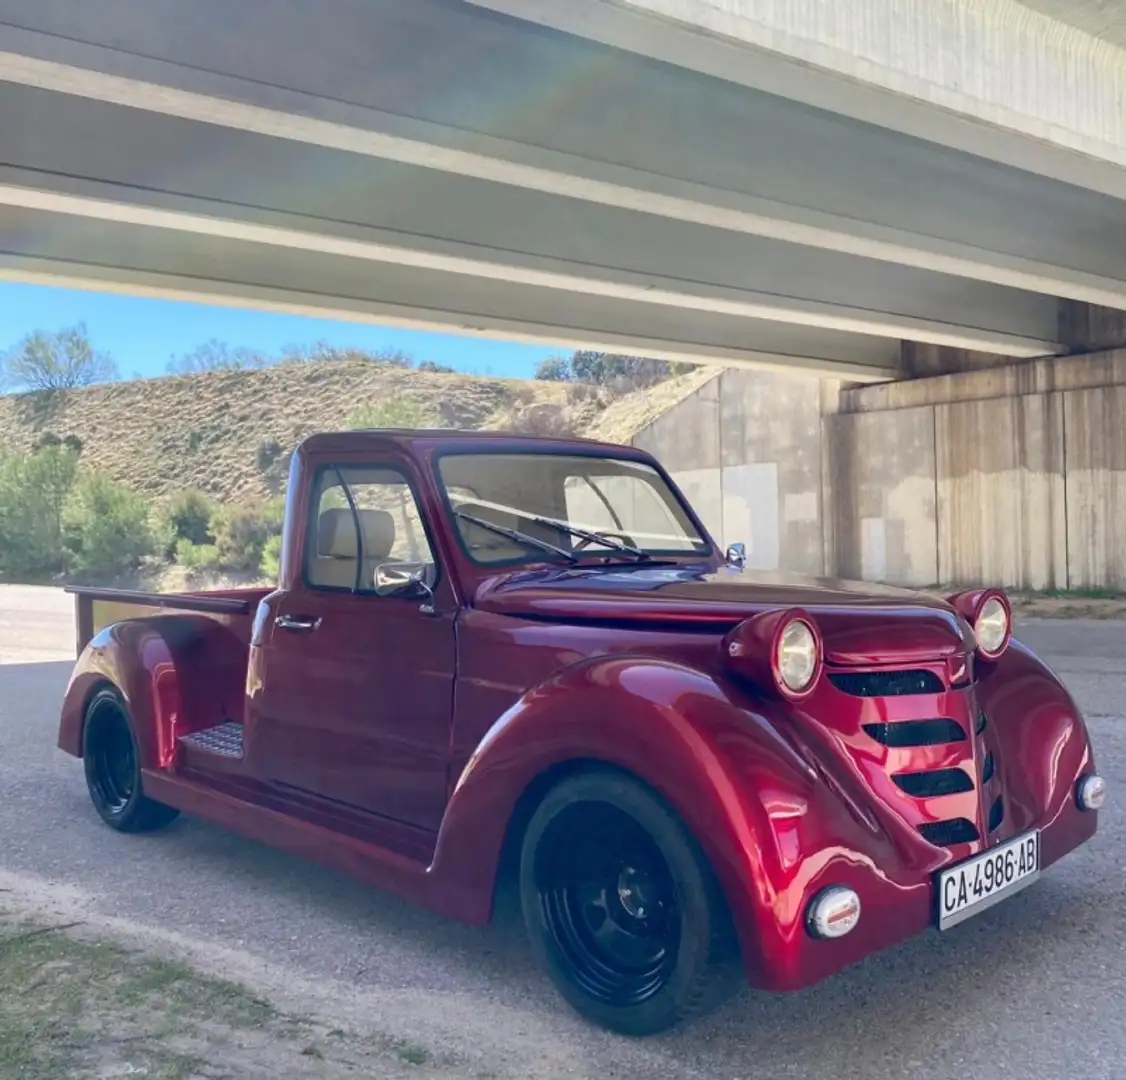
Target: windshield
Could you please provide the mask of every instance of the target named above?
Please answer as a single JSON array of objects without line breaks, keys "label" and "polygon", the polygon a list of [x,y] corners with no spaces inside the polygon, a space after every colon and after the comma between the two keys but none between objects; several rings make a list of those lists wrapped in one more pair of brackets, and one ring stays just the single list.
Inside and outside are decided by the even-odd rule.
[{"label": "windshield", "polygon": [[611,457],[538,453],[473,452],[442,455],[438,464],[439,479],[453,509],[453,523],[472,559],[485,564],[549,560],[575,562],[587,556],[644,561],[655,556],[708,554],[711,550],[660,473],[645,463]]}]

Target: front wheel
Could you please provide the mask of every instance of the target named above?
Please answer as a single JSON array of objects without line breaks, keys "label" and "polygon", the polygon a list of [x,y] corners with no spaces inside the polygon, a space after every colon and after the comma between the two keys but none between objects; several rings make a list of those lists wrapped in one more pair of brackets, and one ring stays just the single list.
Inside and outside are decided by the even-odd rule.
[{"label": "front wheel", "polygon": [[178,816],[180,811],[149,799],[143,794],[140,771],[140,760],[133,726],[123,700],[115,690],[107,688],[96,693],[88,705],[84,726],[83,755],[86,780],[90,797],[101,819],[117,831],[131,833],[152,831],[166,826]]},{"label": "front wheel", "polygon": [[520,888],[522,908],[534,953],[563,997],[584,1017],[615,1032],[636,1036],[654,1035],[712,1009],[738,987],[741,973],[734,931],[719,885],[697,844],[677,817],[653,792],[632,778],[609,771],[592,771],[566,779],[549,792],[530,820],[521,849]]}]

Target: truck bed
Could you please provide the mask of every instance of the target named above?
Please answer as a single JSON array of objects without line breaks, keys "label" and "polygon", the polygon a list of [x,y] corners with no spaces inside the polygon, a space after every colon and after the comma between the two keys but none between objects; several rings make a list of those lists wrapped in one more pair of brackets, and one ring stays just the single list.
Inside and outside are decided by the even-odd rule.
[{"label": "truck bed", "polygon": [[145,618],[167,613],[190,613],[210,615],[231,628],[246,644],[249,640],[250,626],[259,603],[272,589],[262,587],[175,593],[158,593],[72,585],[65,590],[75,596],[76,655],[80,655],[92,638],[106,625],[128,619]]}]

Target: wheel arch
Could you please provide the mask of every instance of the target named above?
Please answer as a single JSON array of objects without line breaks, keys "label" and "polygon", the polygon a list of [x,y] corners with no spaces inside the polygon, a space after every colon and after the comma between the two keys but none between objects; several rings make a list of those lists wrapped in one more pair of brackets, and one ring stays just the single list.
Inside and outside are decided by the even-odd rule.
[{"label": "wheel arch", "polygon": [[133,722],[123,693],[120,687],[110,678],[104,675],[97,675],[91,679],[89,683],[83,687],[78,697],[78,706],[81,722],[77,729],[75,747],[75,756],[83,757],[85,753],[86,728],[94,698],[104,690],[112,690],[123,703],[127,717]]},{"label": "wheel arch", "polygon": [[[592,756],[580,756],[557,762],[540,772],[527,783],[515,802],[507,823],[494,879],[492,899],[494,903],[499,891],[518,871],[520,855],[527,829],[537,810],[549,793],[565,781],[575,776],[601,773],[625,778],[639,785],[674,817],[694,843],[708,870],[714,878],[728,918],[734,920],[733,900],[706,843],[696,832],[675,803],[646,777],[620,763]],[[737,941],[737,947],[742,951],[742,943]]]}]

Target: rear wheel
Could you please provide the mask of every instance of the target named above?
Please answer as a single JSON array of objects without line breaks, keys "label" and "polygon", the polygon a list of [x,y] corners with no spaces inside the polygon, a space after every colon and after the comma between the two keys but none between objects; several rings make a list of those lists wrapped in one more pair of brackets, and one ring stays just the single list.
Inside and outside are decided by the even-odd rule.
[{"label": "rear wheel", "polygon": [[127,833],[147,832],[166,826],[178,816],[178,810],[148,799],[142,791],[139,754],[132,722],[124,703],[117,691],[106,688],[95,694],[87,709],[84,727],[83,752],[86,781],[91,800],[102,819],[114,829]]},{"label": "rear wheel", "polygon": [[549,792],[530,820],[522,845],[520,877],[522,910],[535,954],[564,998],[585,1018],[618,1033],[641,1036],[658,1033],[710,1010],[737,988],[742,977],[734,931],[719,886],[700,849],[678,818],[649,788],[626,776],[599,770],[568,778]]}]

